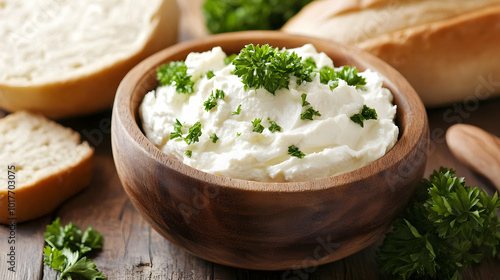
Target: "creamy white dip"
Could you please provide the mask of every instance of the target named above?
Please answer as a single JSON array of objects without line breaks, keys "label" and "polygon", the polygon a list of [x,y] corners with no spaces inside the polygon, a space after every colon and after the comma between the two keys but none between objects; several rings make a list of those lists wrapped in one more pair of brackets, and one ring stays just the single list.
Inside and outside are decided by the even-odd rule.
[{"label": "creamy white dip", "polygon": [[[177,93],[174,86],[162,86],[146,94],[139,109],[143,130],[147,138],[161,150],[188,165],[205,172],[235,178],[262,181],[300,181],[325,178],[357,169],[383,156],[397,142],[398,128],[394,122],[397,107],[392,104],[393,97],[390,91],[382,86],[383,80],[377,73],[367,70],[359,74],[366,79],[366,85],[358,89],[341,80],[338,87],[332,90],[329,85],[322,84],[317,74],[312,81],[297,85],[293,76],[289,88],[278,89],[274,95],[263,88],[256,89],[245,89],[241,79],[233,73],[235,65],[223,63],[226,55],[219,46],[210,51],[189,54],[185,62],[195,84],[193,94]],[[187,129],[197,122],[201,122],[202,132],[198,142],[189,145],[184,141],[169,140],[177,118],[185,127],[183,132],[187,134]],[[325,66],[334,67],[332,60],[323,53],[317,53],[314,47],[309,44],[302,47],[288,50],[298,54],[304,60],[312,56],[318,68]],[[363,105],[376,109],[378,120],[365,120],[363,127],[351,120],[351,116],[360,112]],[[209,111],[204,110],[204,104],[215,88],[225,91],[225,99],[217,99],[217,106]],[[300,115],[311,106],[322,115],[309,120],[302,120]],[[253,131],[253,120],[260,117],[265,128],[261,133]],[[302,158],[289,155],[288,148],[293,145],[306,155]],[[272,133],[268,128],[270,124],[268,118],[280,125],[281,131]],[[306,100],[311,104],[303,107],[301,96],[303,92],[307,94]],[[216,75],[210,79],[205,76],[210,69]],[[219,139],[214,144],[210,136],[215,133]],[[233,114],[241,104],[240,115]],[[187,150],[193,151],[190,157],[185,154]]]}]

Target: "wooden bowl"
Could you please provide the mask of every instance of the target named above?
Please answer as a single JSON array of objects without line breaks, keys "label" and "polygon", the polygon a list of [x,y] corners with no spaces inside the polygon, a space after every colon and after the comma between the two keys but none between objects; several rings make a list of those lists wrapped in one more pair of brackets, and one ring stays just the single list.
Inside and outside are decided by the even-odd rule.
[{"label": "wooden bowl", "polygon": [[[230,266],[262,270],[279,270],[314,266],[338,260],[359,251],[373,243],[387,231],[392,221],[407,203],[424,172],[429,134],[426,112],[418,96],[406,80],[395,70],[377,58],[357,49],[321,39],[289,35],[274,31],[253,31],[218,35],[174,45],[148,58],[129,72],[120,85],[115,100],[112,119],[112,148],[117,171],[126,193],[147,222],[160,234],[178,247],[207,260]],[[188,53],[206,51],[220,45],[226,53],[236,53],[248,43],[291,48],[310,43],[333,59],[336,65],[354,65],[361,70],[369,68],[384,76],[385,86],[392,91],[398,110],[396,122],[400,130],[399,140],[385,156],[363,167],[345,174],[318,180],[276,183],[248,181],[209,174],[188,166],[154,146],[144,135],[139,125],[138,106],[146,93],[157,86],[155,70],[168,61],[184,60]]]}]

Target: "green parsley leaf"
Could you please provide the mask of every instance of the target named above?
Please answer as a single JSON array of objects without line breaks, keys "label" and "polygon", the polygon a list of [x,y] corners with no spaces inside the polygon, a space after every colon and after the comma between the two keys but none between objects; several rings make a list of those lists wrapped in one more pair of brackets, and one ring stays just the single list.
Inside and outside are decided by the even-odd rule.
[{"label": "green parsley leaf", "polygon": [[206,25],[211,33],[217,33],[248,30],[275,30],[279,28],[302,8],[313,0],[205,0],[203,6],[203,13]]},{"label": "green parsley leaf", "polygon": [[304,62],[305,66],[310,67],[314,69],[318,68],[317,67],[315,60],[311,57],[308,57]]},{"label": "green parsley leaf", "polygon": [[230,55],[225,57],[224,60],[225,65],[228,65],[233,62],[234,59],[236,58],[237,54],[232,54]]},{"label": "green parsley leaf", "polygon": [[262,133],[264,129],[264,126],[262,125],[261,124],[262,119],[261,118],[257,118],[252,122],[253,128],[253,132],[255,132]]},{"label": "green parsley leaf", "polygon": [[73,252],[67,248],[63,248],[61,251],[66,258],[66,265],[64,269],[61,273],[60,278],[66,277],[69,279],[80,277],[80,279],[87,279],[91,280],[100,279],[106,279],[104,275],[98,270],[93,260],[89,259],[85,257],[81,257],[78,252]]},{"label": "green parsley leaf", "polygon": [[312,81],[311,75],[313,71],[301,62],[301,58],[294,52],[291,53],[284,49],[280,51],[278,48],[273,48],[266,44],[262,46],[250,44],[240,51],[239,55],[232,61],[235,66],[235,70],[234,74],[240,77],[246,88],[253,88],[258,89],[262,87],[274,95],[276,91],[282,88],[288,88],[291,76],[296,76],[298,85],[305,81],[308,82]]},{"label": "green parsley leaf", "polygon": [[270,124],[269,128],[268,128],[270,132],[275,133],[273,132],[279,131],[277,132],[281,132],[281,130],[282,128],[274,121],[272,121],[269,117],[268,120]]},{"label": "green parsley leaf", "polygon": [[239,133],[236,133],[236,137],[237,137],[241,136],[241,132],[237,132]]},{"label": "green parsley leaf", "polygon": [[308,108],[308,109],[301,114],[301,119],[304,120],[308,119],[309,120],[313,120],[313,116],[321,116],[321,114],[317,111],[315,110],[311,107]]},{"label": "green parsley leaf", "polygon": [[492,197],[483,189],[466,186],[464,178],[457,178],[453,169],[440,168],[439,172],[435,170],[428,179],[423,179],[417,189],[415,195],[405,211],[394,221],[392,232],[387,234],[382,246],[377,250],[377,259],[381,266],[381,270],[389,275],[403,279],[462,279],[460,272],[472,265],[480,262],[485,258],[495,256],[500,248],[500,218],[496,215],[500,204],[497,192]]},{"label": "green parsley leaf", "polygon": [[239,115],[241,112],[241,104],[239,104],[236,110],[237,111],[232,112],[231,115]]},{"label": "green parsley leaf", "polygon": [[219,99],[223,99],[225,98],[225,94],[223,90],[217,89],[215,89],[215,93],[213,90],[211,93],[210,97],[204,102],[204,106],[206,111],[209,111],[217,105],[217,100]]},{"label": "green parsley leaf", "polygon": [[45,240],[48,245],[43,248],[43,260],[44,264],[49,266],[54,269],[61,272],[60,279],[66,278],[69,279],[105,279],[105,277],[96,267],[95,262],[82,256],[93,249],[102,248],[103,240],[101,234],[89,227],[83,234],[79,227],[72,223],[70,223],[63,228],[58,217],[52,224],[47,226],[47,230],[44,234]]},{"label": "green parsley leaf", "polygon": [[338,85],[338,80],[340,79],[345,81],[349,85],[357,87],[361,86],[366,85],[366,80],[362,76],[358,74],[358,69],[355,67],[345,66],[340,70],[336,72],[334,69],[327,66],[325,66],[320,69],[320,82],[324,84],[329,84],[330,81],[332,81],[330,88],[331,90],[335,89]]},{"label": "green parsley leaf", "polygon": [[184,138],[185,142],[189,145],[195,143],[195,142],[199,142],[199,138],[202,134],[201,127],[201,123],[198,121],[191,127],[189,129],[188,135]]},{"label": "green parsley leaf", "polygon": [[300,151],[298,147],[294,145],[292,145],[288,147],[288,154],[290,155],[301,159],[305,157],[305,155],[304,153]]},{"label": "green parsley leaf", "polygon": [[213,71],[211,70],[209,70],[206,74],[207,79],[210,79],[214,77],[215,75]]},{"label": "green parsley leaf", "polygon": [[378,118],[377,114],[375,110],[365,105],[363,105],[363,107],[360,111],[360,113],[352,115],[350,118],[352,121],[358,124],[362,127],[364,127],[364,121],[370,119],[377,120]]},{"label": "green parsley leaf", "polygon": [[188,158],[191,158],[192,154],[192,150],[187,150],[186,149],[185,154]]},{"label": "green parsley leaf", "polygon": [[192,93],[193,91],[194,82],[191,80],[191,76],[187,74],[187,67],[183,61],[174,61],[167,64],[162,65],[157,71],[157,79],[161,85],[173,85],[176,87],[176,91],[180,93]]},{"label": "green parsley leaf", "polygon": [[78,251],[83,254],[94,249],[102,248],[103,239],[101,235],[90,227],[87,228],[85,232],[82,232],[80,228],[71,222],[63,228],[61,225],[60,220],[58,217],[51,225],[47,225],[46,233],[44,233],[45,241],[52,247],[59,249],[66,247],[70,248],[73,251]]},{"label": "green parsley leaf", "polygon": [[307,101],[306,100],[307,94],[303,93],[301,96],[302,100],[302,104],[303,108],[305,106],[307,106],[311,104]]},{"label": "green parsley leaf", "polygon": [[211,138],[213,143],[216,143],[219,138],[216,134],[215,131],[211,136],[210,134],[210,138]]},{"label": "green parsley leaf", "polygon": [[171,132],[170,137],[170,139],[176,139],[181,140],[183,137],[182,128],[183,126],[177,118],[176,121],[173,125],[174,131],[175,132]]},{"label": "green parsley leaf", "polygon": [[355,68],[357,67],[343,66],[343,67],[340,71],[336,72],[337,79],[341,79],[345,81],[348,85],[353,86],[359,87],[367,84],[365,78],[358,74],[358,69]]},{"label": "green parsley leaf", "polygon": [[326,66],[325,66],[321,68],[319,72],[320,76],[320,82],[324,84],[328,84],[330,80],[331,81],[336,81],[337,79],[337,77],[334,69],[330,67]]}]

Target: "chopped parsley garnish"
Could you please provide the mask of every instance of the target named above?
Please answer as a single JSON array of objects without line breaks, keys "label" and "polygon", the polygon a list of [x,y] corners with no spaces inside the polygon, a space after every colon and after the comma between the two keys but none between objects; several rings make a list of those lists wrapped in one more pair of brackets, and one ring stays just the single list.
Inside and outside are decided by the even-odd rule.
[{"label": "chopped parsley garnish", "polygon": [[206,74],[207,79],[210,79],[214,77],[215,75],[213,71],[211,70],[209,70]]},{"label": "chopped parsley garnish", "polygon": [[320,82],[324,84],[328,84],[330,80],[331,81],[336,81],[337,79],[335,71],[333,68],[327,66],[323,66],[319,71],[320,75]]},{"label": "chopped parsley garnish", "polygon": [[253,128],[253,132],[255,132],[262,133],[264,129],[264,126],[262,125],[261,124],[262,119],[261,118],[257,118],[252,122]]},{"label": "chopped parsley garnish", "polygon": [[199,138],[202,134],[201,128],[201,124],[200,122],[196,122],[191,128],[190,126],[188,133],[186,137],[183,137],[182,128],[183,126],[181,122],[180,122],[177,118],[176,121],[173,126],[174,126],[174,132],[171,132],[170,137],[170,139],[183,140],[189,145],[199,141]]},{"label": "chopped parsley garnish", "polygon": [[189,128],[189,130],[188,135],[184,138],[185,142],[189,145],[195,143],[195,142],[199,142],[199,138],[202,134],[201,128],[201,124],[200,122],[196,122],[193,126]]},{"label": "chopped parsley garnish", "polygon": [[362,127],[364,127],[364,121],[370,119],[377,120],[378,117],[376,112],[375,109],[373,109],[365,105],[363,105],[363,107],[358,114],[355,114],[350,117],[350,119],[354,122],[358,124]]},{"label": "chopped parsley garnish", "polygon": [[210,138],[211,138],[213,143],[216,143],[219,138],[216,134],[215,131],[211,136],[210,134]]},{"label": "chopped parsley garnish", "polygon": [[292,145],[288,147],[288,154],[290,155],[301,159],[305,157],[305,155],[304,153],[300,151],[298,147],[294,145]]},{"label": "chopped parsley garnish", "polygon": [[225,57],[227,58],[224,58],[224,62],[227,66],[228,65],[233,62],[234,59],[236,58],[237,54],[232,54],[228,56]]},{"label": "chopped parsley garnish", "polygon": [[236,110],[237,111],[232,112],[231,115],[239,115],[241,112],[241,104],[239,104]]},{"label": "chopped parsley garnish", "polygon": [[312,57],[308,57],[303,63],[306,65],[304,66],[310,67],[314,69],[318,67],[317,66],[313,58]]},{"label": "chopped parsley garnish", "polygon": [[357,67],[344,66],[343,67],[340,71],[336,72],[336,76],[340,79],[345,80],[348,85],[358,87],[365,85],[366,85],[366,81],[365,78],[358,74],[358,69],[355,68]]},{"label": "chopped parsley garnish", "polygon": [[253,88],[258,89],[262,87],[274,95],[276,91],[282,88],[288,88],[291,76],[296,76],[298,85],[305,81],[309,82],[313,80],[311,79],[312,69],[301,62],[301,58],[296,53],[288,51],[284,49],[280,51],[278,48],[272,48],[267,44],[262,46],[250,44],[246,46],[232,62],[235,66],[235,70],[234,74],[240,77],[246,88]]},{"label": "chopped parsley garnish", "polygon": [[282,128],[274,121],[272,121],[269,117],[268,120],[270,124],[269,128],[268,128],[270,132],[275,133],[273,132],[279,131],[277,132],[281,132],[281,130]]},{"label": "chopped parsley garnish", "polygon": [[303,107],[311,104],[307,101],[306,100],[307,94],[303,93],[301,96],[302,100],[302,105]]},{"label": "chopped parsley garnish", "polygon": [[174,132],[171,132],[170,137],[170,139],[176,139],[181,140],[183,136],[182,129],[183,126],[177,118],[176,121],[173,125],[174,129]]},{"label": "chopped parsley garnish", "polygon": [[320,69],[320,82],[324,84],[329,84],[330,80],[333,82],[329,85],[331,90],[335,89],[338,85],[338,80],[340,79],[345,81],[348,85],[358,87],[359,87],[367,84],[365,78],[358,74],[358,70],[356,67],[344,66],[341,70],[337,71],[327,66],[325,66]]},{"label": "chopped parsley garnish", "polygon": [[313,120],[313,116],[321,116],[321,114],[317,111],[315,110],[311,107],[308,108],[308,109],[301,114],[301,119],[304,120],[308,119],[309,120]]},{"label": "chopped parsley garnish", "polygon": [[191,75],[187,75],[187,67],[183,61],[174,61],[167,64],[162,65],[157,71],[157,79],[161,85],[174,85],[177,92],[182,93],[192,93],[193,91],[194,82],[191,79]]},{"label": "chopped parsley garnish", "polygon": [[239,133],[236,133],[236,137],[237,137],[241,136],[241,132],[237,132]]},{"label": "chopped parsley garnish", "polygon": [[186,149],[185,154],[188,158],[191,158],[192,154],[192,150],[187,150]]},{"label": "chopped parsley garnish", "polygon": [[217,89],[214,91],[216,92],[212,91],[210,97],[204,102],[204,106],[206,111],[209,111],[217,105],[217,100],[219,99],[223,99],[225,98],[225,94],[223,90]]}]

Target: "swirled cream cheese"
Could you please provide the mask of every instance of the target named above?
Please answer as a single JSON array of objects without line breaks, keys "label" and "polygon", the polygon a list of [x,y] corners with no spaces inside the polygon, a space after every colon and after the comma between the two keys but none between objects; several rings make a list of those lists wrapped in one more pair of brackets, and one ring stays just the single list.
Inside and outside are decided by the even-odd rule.
[{"label": "swirled cream cheese", "polygon": [[[226,55],[220,47],[215,47],[211,51],[189,54],[185,61],[194,82],[194,92],[190,94],[177,93],[174,86],[161,86],[145,95],[139,109],[143,131],[148,139],[164,152],[177,158],[185,164],[208,173],[242,179],[261,181],[300,181],[325,178],[357,169],[383,156],[397,142],[398,128],[394,122],[397,107],[392,104],[393,97],[390,91],[382,86],[382,78],[376,73],[369,70],[359,73],[367,82],[361,89],[350,85],[339,79],[339,85],[332,90],[328,84],[321,83],[319,75],[315,75],[311,82],[296,83],[296,77],[291,78],[289,89],[283,88],[276,91],[274,95],[265,89],[246,89],[240,78],[234,74],[235,66],[224,62]],[[170,138],[177,120],[183,125],[182,132],[187,135],[189,128],[199,121],[202,133],[198,142],[187,145],[187,141],[178,141]],[[334,67],[332,60],[323,53],[318,53],[311,44],[291,50],[306,60],[310,56],[319,68],[325,66]],[[364,105],[376,110],[378,118],[364,121],[363,126],[351,120],[351,116],[358,114]],[[216,107],[205,111],[204,103],[216,88],[225,92],[224,98],[216,99]],[[301,116],[310,107],[320,114],[302,120]],[[262,132],[254,131],[254,119],[261,119]],[[294,156],[290,151],[291,146],[303,153],[303,157]],[[282,131],[270,131],[273,122],[280,126]],[[302,97],[305,92],[308,105],[304,106]],[[216,75],[210,78],[206,75],[210,70]]]}]

